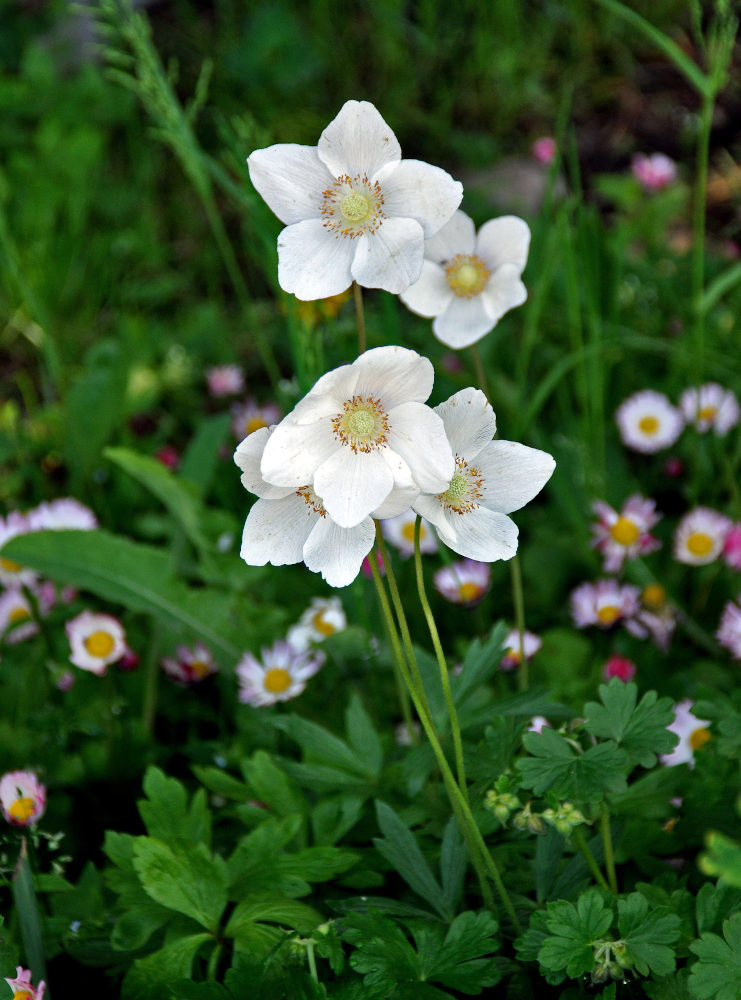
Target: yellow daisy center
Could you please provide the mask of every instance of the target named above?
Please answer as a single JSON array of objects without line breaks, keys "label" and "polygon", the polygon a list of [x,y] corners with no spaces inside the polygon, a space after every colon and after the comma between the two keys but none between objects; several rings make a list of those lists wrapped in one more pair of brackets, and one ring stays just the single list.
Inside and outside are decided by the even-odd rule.
[{"label": "yellow daisy center", "polygon": [[113,637],[107,632],[99,630],[92,633],[84,639],[83,643],[87,652],[93,657],[102,658],[107,657],[113,651],[115,644]]},{"label": "yellow daisy center", "polygon": [[367,453],[380,448],[386,444],[390,427],[387,414],[379,399],[369,396],[356,395],[344,403],[343,412],[332,418],[332,424],[335,435],[355,453],[360,452]]},{"label": "yellow daisy center", "polygon": [[32,996],[31,992],[24,990],[18,990],[14,992],[12,1000],[29,1000]]},{"label": "yellow daisy center", "polygon": [[264,673],[264,686],[267,691],[273,694],[279,694],[284,692],[291,686],[292,680],[290,673],[283,668],[271,668]]},{"label": "yellow daisy center", "polygon": [[209,675],[211,671],[210,665],[206,661],[195,659],[189,665],[189,667],[192,672],[198,679],[202,679]]},{"label": "yellow daisy center", "polygon": [[30,617],[30,611],[25,607],[20,605],[13,608],[10,612],[8,616],[10,624],[14,624],[27,619]]},{"label": "yellow daisy center", "polygon": [[655,583],[646,586],[641,593],[641,600],[645,607],[652,609],[657,609],[663,606],[666,601],[666,591],[664,587],[659,584]]},{"label": "yellow daisy center", "polygon": [[693,751],[700,748],[712,738],[709,730],[705,727],[700,727],[692,732],[689,738],[689,744]]},{"label": "yellow daisy center", "polygon": [[0,567],[10,573],[17,573],[22,570],[22,566],[16,562],[4,557],[0,557]]},{"label": "yellow daisy center", "polygon": [[336,179],[331,187],[323,192],[323,200],[319,207],[325,228],[337,236],[352,238],[365,234],[372,234],[378,229],[386,217],[383,211],[383,195],[378,181],[371,185],[366,174],[353,176],[343,175]]},{"label": "yellow daisy center", "polygon": [[324,610],[320,610],[313,616],[312,621],[313,628],[319,633],[324,636],[332,635],[335,631],[335,626],[326,621],[324,617]]},{"label": "yellow daisy center", "polygon": [[267,426],[266,422],[262,416],[258,414],[259,415],[254,415],[248,418],[245,425],[246,435],[250,434],[257,430]]},{"label": "yellow daisy center", "polygon": [[709,535],[703,532],[693,532],[688,537],[686,543],[686,547],[691,554],[698,557],[706,557],[712,550],[714,542]]},{"label": "yellow daisy center", "polygon": [[23,824],[27,824],[34,812],[34,801],[31,797],[23,796],[14,801],[8,810],[9,816],[18,823]]},{"label": "yellow daisy center", "polygon": [[647,435],[654,435],[659,429],[660,424],[658,418],[652,415],[646,415],[639,420],[638,427],[641,432]]},{"label": "yellow daisy center", "polygon": [[484,494],[484,481],[480,471],[474,467],[468,465],[465,459],[455,456],[456,470],[445,493],[438,495],[437,499],[447,509],[459,514],[467,513],[475,509],[479,506]]},{"label": "yellow daisy center", "polygon": [[450,288],[457,297],[471,298],[481,293],[489,279],[490,273],[483,261],[476,255],[457,254],[445,267],[445,275]]},{"label": "yellow daisy center", "polygon": [[471,582],[464,582],[459,585],[459,594],[464,604],[475,600],[482,595],[482,589],[478,584]]},{"label": "yellow daisy center", "polygon": [[698,419],[706,421],[712,421],[715,417],[717,413],[717,407],[713,406],[707,406],[698,411]]},{"label": "yellow daisy center", "polygon": [[613,540],[619,544],[625,546],[629,546],[635,543],[640,537],[640,530],[633,521],[620,515],[617,520],[610,529],[610,534]]},{"label": "yellow daisy center", "polygon": [[611,625],[616,621],[620,614],[620,608],[613,605],[604,605],[597,610],[597,616],[600,622],[605,625]]}]

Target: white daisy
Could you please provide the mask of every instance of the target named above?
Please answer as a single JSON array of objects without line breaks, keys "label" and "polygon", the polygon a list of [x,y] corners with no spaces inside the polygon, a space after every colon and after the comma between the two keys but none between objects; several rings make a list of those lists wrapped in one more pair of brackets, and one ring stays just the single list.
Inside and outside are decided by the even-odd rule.
[{"label": "white daisy", "polygon": [[653,453],[669,447],[675,443],[683,428],[684,423],[682,415],[663,393],[648,389],[636,393],[624,400],[615,413],[615,417],[622,441],[629,448],[644,453]]},{"label": "white daisy", "polygon": [[741,411],[737,398],[733,392],[716,383],[708,383],[696,388],[689,388],[682,393],[679,400],[679,407],[687,423],[691,424],[702,434],[712,429],[717,436],[723,436],[739,422]]},{"label": "white daisy", "polygon": [[105,674],[109,665],[119,660],[130,651],[126,641],[124,628],[116,618],[109,614],[85,610],[66,623],[65,627],[71,650],[69,660],[79,668],[101,676]]},{"label": "white daisy", "polygon": [[226,364],[210,367],[205,374],[209,395],[214,398],[221,398],[225,396],[234,395],[242,392],[244,388],[244,371],[236,364]]},{"label": "white daisy", "polygon": [[599,519],[592,527],[595,537],[592,543],[604,558],[604,570],[610,573],[619,571],[625,559],[633,558],[655,551],[662,544],[649,532],[662,516],[656,513],[654,501],[635,494],[627,499],[619,512],[603,501],[595,501],[592,506]]},{"label": "white daisy", "polygon": [[11,511],[6,518],[0,517],[0,583],[9,586],[32,586],[37,579],[37,575],[33,570],[25,568],[13,560],[3,556],[1,551],[4,545],[14,537],[33,531],[29,519],[19,511]]},{"label": "white daisy", "polygon": [[[274,430],[265,448],[260,467],[264,480],[274,486],[298,488],[310,483],[329,517],[343,528],[352,528],[373,512],[382,519],[404,512],[420,489],[434,493],[445,489],[453,472],[453,457],[440,416],[424,403],[431,393],[434,375],[431,362],[413,351],[397,346],[370,349],[353,362],[325,374]],[[406,494],[407,502],[400,506],[394,501],[392,510],[380,510],[394,490],[397,499]]]},{"label": "white daisy", "polygon": [[734,659],[741,660],[741,594],[735,602],[729,601],[724,607],[716,637],[719,643],[729,650]]},{"label": "white daisy", "polygon": [[175,651],[175,656],[162,658],[161,665],[164,672],[179,685],[186,686],[200,682],[218,671],[218,667],[210,651],[201,643],[196,643],[192,648],[182,645],[178,645]]},{"label": "white daisy", "polygon": [[282,411],[278,405],[270,402],[263,404],[259,404],[251,397],[241,403],[234,403],[231,408],[231,428],[236,439],[240,441],[255,431],[275,424],[281,419]]},{"label": "white daisy", "polygon": [[348,101],[322,134],[317,147],[283,143],[253,152],[247,160],[252,184],[286,227],[278,237],[278,279],[282,288],[303,300],[326,298],[342,292],[355,281],[361,286],[384,289],[397,295],[418,279],[422,266],[425,239],[435,234],[452,215],[462,199],[462,185],[441,169],[416,160],[402,160],[398,140],[375,107],[368,102]]},{"label": "white daisy", "polygon": [[20,586],[10,586],[0,594],[0,637],[5,644],[15,644],[29,638],[38,633],[39,627],[33,616],[33,609],[26,595]]},{"label": "white daisy", "polygon": [[521,664],[523,655],[528,662],[532,659],[542,646],[542,641],[540,637],[524,629],[522,636],[522,646],[520,642],[520,635],[518,629],[511,629],[505,638],[503,645],[505,654],[500,662],[500,669],[505,670],[514,670]]},{"label": "white daisy", "polygon": [[414,312],[427,318],[434,318],[433,333],[441,342],[454,349],[460,349],[471,345],[490,331],[507,311],[525,302],[527,293],[520,277],[527,261],[531,230],[524,221],[514,216],[506,216],[491,220],[483,225],[477,234],[472,220],[462,211],[457,211],[438,233],[425,242],[425,258],[419,280],[400,295],[401,300]]},{"label": "white daisy", "polygon": [[696,566],[709,564],[717,559],[723,551],[726,536],[732,525],[731,519],[722,514],[707,507],[696,507],[682,517],[676,527],[673,545],[673,554],[679,562]]},{"label": "white daisy", "polygon": [[94,513],[87,507],[74,498],[66,497],[42,503],[27,512],[27,516],[31,531],[54,530],[94,530],[98,528],[98,521]]},{"label": "white daisy", "polygon": [[[394,518],[385,519],[381,525],[384,538],[391,544],[400,551],[403,556],[408,557],[414,554],[414,543],[416,519],[417,515],[410,507],[408,510]],[[437,551],[438,545],[434,534],[426,521],[421,518],[419,534],[421,553],[431,554]]]},{"label": "white daisy", "polygon": [[452,603],[468,607],[472,606],[480,602],[489,590],[491,583],[491,569],[488,563],[480,562],[470,559],[465,559],[446,566],[442,567],[435,572],[433,580],[436,590],[446,599]]},{"label": "white daisy", "polygon": [[46,787],[40,783],[33,772],[19,770],[5,773],[0,780],[0,807],[6,820],[14,825],[25,827],[32,826],[44,814],[46,803]]},{"label": "white daisy", "polygon": [[627,584],[619,584],[615,579],[607,578],[591,582],[587,582],[574,589],[570,596],[570,608],[572,617],[577,627],[582,628],[594,625],[603,628],[608,628],[625,618],[635,615],[639,609],[639,591],[637,587]]},{"label": "white daisy", "polygon": [[258,661],[251,653],[246,653],[237,665],[236,672],[239,682],[239,700],[255,707],[263,707],[295,698],[304,691],[308,679],[319,671],[325,660],[324,654],[318,651],[311,654],[299,652],[286,641],[279,641],[269,648],[263,648],[261,652],[262,661]]},{"label": "white daisy", "polygon": [[313,643],[321,642],[331,635],[344,630],[347,626],[347,619],[339,597],[323,598],[316,597],[311,600],[310,606],[301,616],[298,623],[288,630],[286,640],[296,651],[303,652],[310,648]]},{"label": "white daisy", "polygon": [[441,540],[459,554],[478,561],[488,562],[511,558],[517,550],[518,529],[508,514],[521,508],[540,492],[556,466],[551,454],[513,442],[491,439],[496,430],[496,417],[483,392],[470,387],[460,391],[434,409],[442,419],[455,459],[455,471],[441,492],[425,490],[411,506],[435,527]]},{"label": "white daisy", "polygon": [[21,966],[16,966],[16,978],[6,978],[5,981],[13,992],[12,1000],[44,1000],[46,985],[44,980],[40,981],[38,987],[33,987],[31,982],[32,978],[32,971],[25,969]]},{"label": "white daisy", "polygon": [[686,763],[692,768],[695,762],[694,753],[712,738],[708,727],[711,721],[699,719],[692,714],[693,701],[686,699],[674,705],[675,717],[667,729],[679,736],[679,741],[674,750],[659,757],[661,763],[666,766],[673,766]]}]

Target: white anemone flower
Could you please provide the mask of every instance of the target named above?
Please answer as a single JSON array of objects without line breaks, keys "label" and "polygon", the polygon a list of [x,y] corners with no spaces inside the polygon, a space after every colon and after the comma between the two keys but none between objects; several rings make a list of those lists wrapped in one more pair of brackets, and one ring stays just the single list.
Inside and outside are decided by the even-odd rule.
[{"label": "white anemone flower", "polygon": [[459,209],[438,233],[425,242],[425,258],[419,280],[399,296],[409,309],[425,318],[434,318],[433,333],[444,344],[454,349],[461,349],[475,343],[492,329],[507,311],[524,303],[528,295],[520,278],[527,261],[531,231],[523,220],[513,216],[505,216],[490,220],[476,233],[473,221]]},{"label": "white anemone flower", "polygon": [[[413,351],[395,345],[368,350],[353,362],[326,373],[274,430],[266,444],[260,466],[263,480],[277,487],[302,488],[309,483],[329,517],[344,529],[358,526],[369,514],[382,518],[398,515],[408,508],[419,491],[435,493],[445,490],[454,471],[453,457],[440,416],[424,403],[432,390],[434,376],[432,362]],[[408,498],[401,507],[394,502],[391,510],[381,508],[392,498]]]},{"label": "white anemone flower", "polygon": [[482,562],[511,558],[517,551],[518,529],[508,514],[521,508],[540,492],[555,468],[555,461],[550,454],[518,443],[492,439],[496,429],[496,417],[483,391],[470,387],[460,391],[434,409],[442,419],[455,459],[455,470],[443,490],[423,492],[411,506],[435,527],[441,540],[454,551],[465,557]]},{"label": "white anemone flower", "polygon": [[434,235],[456,210],[462,198],[462,185],[440,168],[415,160],[402,160],[398,140],[375,107],[369,102],[348,101],[321,135],[317,147],[294,144],[279,144],[254,151],[247,160],[252,184],[285,226],[278,238],[278,279],[282,288],[303,300],[327,298],[345,291],[354,281],[364,287],[381,288],[397,295],[419,278],[424,254],[424,240]]},{"label": "white anemone flower", "polygon": [[108,666],[116,662],[130,652],[122,624],[113,616],[105,613],[85,610],[66,623],[65,627],[71,650],[70,661],[79,668],[100,676],[105,675]]},{"label": "white anemone flower", "polygon": [[693,509],[683,516],[676,527],[673,543],[673,555],[681,563],[696,566],[710,564],[722,554],[726,537],[732,526],[732,521],[724,515],[712,509],[700,506]]},{"label": "white anemone flower", "polygon": [[286,638],[288,643],[298,652],[303,652],[310,648],[313,643],[321,642],[330,636],[345,629],[347,625],[347,619],[341,602],[338,597],[325,598],[313,597],[309,606],[296,624],[289,629]]},{"label": "white anemone flower", "polygon": [[237,665],[236,672],[239,683],[239,701],[258,708],[295,698],[305,690],[307,680],[318,672],[325,660],[325,655],[322,651],[299,652],[286,641],[278,641],[271,647],[261,649],[261,662],[250,653],[246,653]]},{"label": "white anemone flower", "polygon": [[741,411],[738,400],[734,393],[717,383],[708,383],[699,387],[686,389],[680,396],[679,407],[687,422],[691,424],[701,433],[705,433],[712,429],[716,436],[724,436],[740,421]]},{"label": "white anemone flower", "polygon": [[617,409],[615,416],[621,438],[626,446],[636,451],[644,453],[654,453],[671,446],[676,442],[684,426],[684,420],[681,413],[664,394],[654,390],[648,389],[638,392],[625,399]]}]

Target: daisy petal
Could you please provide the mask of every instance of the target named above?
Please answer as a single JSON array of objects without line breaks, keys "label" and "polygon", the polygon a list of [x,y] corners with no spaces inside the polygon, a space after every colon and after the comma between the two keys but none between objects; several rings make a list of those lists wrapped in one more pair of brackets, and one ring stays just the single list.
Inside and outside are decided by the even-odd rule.
[{"label": "daisy petal", "polygon": [[240,555],[249,565],[262,566],[268,563],[274,566],[294,564],[302,561],[304,544],[315,522],[321,519],[300,497],[294,493],[282,500],[258,500],[251,509],[244,525]]},{"label": "daisy petal", "polygon": [[278,237],[278,277],[281,287],[303,301],[330,297],[346,290],[353,283],[350,268],[354,250],[351,240],[337,239],[326,231],[321,220],[316,217],[295,223],[285,228]]},{"label": "daisy petal", "polygon": [[504,264],[515,264],[520,274],[524,269],[527,261],[530,239],[530,229],[523,220],[514,216],[503,216],[489,221],[483,225],[479,231],[476,243],[476,252],[486,263],[491,272]]},{"label": "daisy petal", "polygon": [[556,463],[550,454],[515,442],[497,440],[492,442],[477,456],[476,463],[486,484],[485,505],[492,510],[507,513],[520,509],[539,493],[552,474]]},{"label": "daisy petal", "polygon": [[488,314],[484,304],[484,293],[472,299],[453,296],[446,310],[433,321],[433,333],[442,343],[454,349],[459,349],[469,346],[477,341],[492,329],[495,324]]},{"label": "daisy petal", "polygon": [[495,324],[507,311],[524,303],[527,298],[527,291],[519,276],[519,269],[514,264],[504,264],[493,274],[480,296],[487,314]]},{"label": "daisy petal", "polygon": [[419,280],[401,293],[400,297],[403,303],[413,312],[426,318],[433,318],[443,313],[453,299],[453,293],[447,281],[443,268],[436,262],[425,259],[422,268]]},{"label": "daisy petal", "polygon": [[367,396],[376,396],[380,394],[384,408],[388,411],[402,402],[412,401],[425,402],[433,389],[434,369],[432,363],[426,358],[409,349],[398,346],[385,346],[368,350],[355,361],[353,367],[359,374],[355,389],[356,394]]},{"label": "daisy petal", "polygon": [[329,171],[319,158],[315,147],[286,143],[254,151],[247,160],[251,181],[258,192],[278,218],[287,226],[302,220],[321,217],[322,192],[332,184],[333,179]]},{"label": "daisy petal", "polygon": [[406,159],[394,166],[385,168],[379,179],[383,190],[385,214],[391,218],[413,218],[423,227],[425,239],[432,237],[449,220],[460,204],[463,192],[462,185],[441,168],[418,160]]},{"label": "daisy petal", "polygon": [[355,527],[387,498],[394,485],[394,477],[380,451],[354,453],[349,447],[340,447],[317,469],[314,478],[314,490],[322,500],[327,513],[339,526],[347,528]]},{"label": "daisy petal", "polygon": [[328,517],[319,519],[310,534],[304,546],[303,557],[307,567],[312,571],[319,572],[329,585],[335,587],[344,587],[351,583],[358,575],[363,560],[372,547],[375,537],[375,529],[370,516],[353,528],[342,528]]},{"label": "daisy petal", "polygon": [[334,177],[364,175],[371,179],[383,166],[397,162],[401,159],[401,150],[397,139],[374,105],[368,102],[351,100],[345,103],[336,117],[325,129],[320,137],[317,149],[318,156]]},{"label": "daisy petal", "polygon": [[454,471],[454,459],[441,418],[424,404],[416,402],[408,402],[395,407],[391,414],[391,427],[389,435],[389,445],[408,465],[414,480],[423,492],[437,494],[447,489]]},{"label": "daisy petal", "polygon": [[410,218],[387,218],[373,234],[366,235],[356,241],[341,240],[335,241],[351,247],[354,241],[358,244],[351,267],[351,277],[364,287],[381,288],[397,295],[419,279],[422,267],[424,250],[424,236],[421,224]]},{"label": "daisy petal", "polygon": [[459,209],[442,228],[425,242],[425,258],[440,264],[450,260],[459,254],[471,255],[475,252],[476,242],[476,233],[474,224],[471,218]]},{"label": "daisy petal", "polygon": [[490,445],[496,430],[496,416],[484,393],[478,389],[468,387],[456,393],[443,403],[435,407],[435,412],[441,417],[453,453],[465,457],[467,461],[472,461],[486,445]]}]

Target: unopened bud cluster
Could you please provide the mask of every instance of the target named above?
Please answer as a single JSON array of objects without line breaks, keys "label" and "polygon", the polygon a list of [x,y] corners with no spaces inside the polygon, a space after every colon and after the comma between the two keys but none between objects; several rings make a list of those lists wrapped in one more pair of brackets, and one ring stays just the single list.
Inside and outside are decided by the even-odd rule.
[{"label": "unopened bud cluster", "polygon": [[624,977],[626,969],[632,966],[627,947],[623,940],[594,942],[594,953],[595,963],[592,973],[592,982],[597,983],[605,982],[608,978],[617,979]]},{"label": "unopened bud cluster", "polygon": [[512,811],[521,807],[521,802],[517,796],[508,792],[498,792],[494,789],[487,792],[484,802],[485,807],[494,814],[504,825],[508,820]]},{"label": "unopened bud cluster", "polygon": [[565,837],[570,836],[574,828],[587,822],[582,812],[569,802],[563,802],[556,809],[552,808],[546,809],[541,815],[543,820],[554,828]]},{"label": "unopened bud cluster", "polygon": [[515,828],[522,831],[528,830],[531,833],[540,835],[546,833],[546,825],[541,815],[532,812],[531,805],[529,801],[524,808],[514,816],[512,821]]}]

